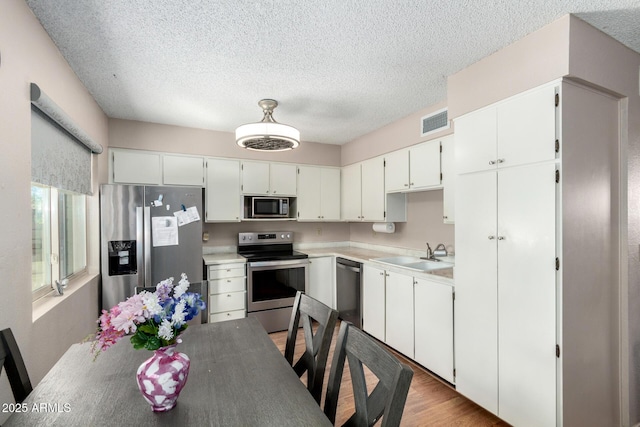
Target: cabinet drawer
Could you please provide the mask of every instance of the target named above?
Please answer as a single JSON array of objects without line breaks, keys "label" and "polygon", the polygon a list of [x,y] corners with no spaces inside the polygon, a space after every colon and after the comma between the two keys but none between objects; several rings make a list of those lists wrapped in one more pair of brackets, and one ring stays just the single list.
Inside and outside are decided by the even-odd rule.
[{"label": "cabinet drawer", "polygon": [[234,263],[232,264],[209,266],[208,275],[208,279],[217,279],[231,277],[237,277],[245,275],[245,263]]},{"label": "cabinet drawer", "polygon": [[245,310],[236,310],[232,311],[218,313],[214,313],[210,314],[209,322],[211,323],[230,320],[243,318],[246,317]]},{"label": "cabinet drawer", "polygon": [[222,294],[212,295],[209,298],[209,313],[217,313],[238,310],[245,310],[245,292],[231,292]]},{"label": "cabinet drawer", "polygon": [[241,292],[245,291],[245,277],[232,277],[224,279],[209,280],[209,292],[211,295],[224,293],[235,292]]}]

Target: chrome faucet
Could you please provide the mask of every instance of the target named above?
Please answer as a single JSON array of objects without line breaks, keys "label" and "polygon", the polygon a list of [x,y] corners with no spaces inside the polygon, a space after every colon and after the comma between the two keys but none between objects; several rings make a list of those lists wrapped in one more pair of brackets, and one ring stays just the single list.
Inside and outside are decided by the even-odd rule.
[{"label": "chrome faucet", "polygon": [[427,247],[427,256],[425,257],[421,257],[421,259],[435,261],[439,261],[441,260],[436,257],[444,257],[448,255],[445,245],[441,243],[437,245],[435,250],[432,250],[428,242],[426,243]]},{"label": "chrome faucet", "polygon": [[427,247],[427,252],[426,257],[421,257],[421,259],[428,260],[434,260],[438,261],[439,260],[435,259],[434,254],[428,242],[426,243]]}]

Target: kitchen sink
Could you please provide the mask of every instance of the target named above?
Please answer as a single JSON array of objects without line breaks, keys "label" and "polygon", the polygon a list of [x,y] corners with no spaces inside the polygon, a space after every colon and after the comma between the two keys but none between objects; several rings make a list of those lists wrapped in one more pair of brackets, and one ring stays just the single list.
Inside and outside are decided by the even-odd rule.
[{"label": "kitchen sink", "polygon": [[371,260],[387,264],[396,265],[404,265],[409,264],[416,263],[421,261],[421,259],[417,257],[405,256],[395,256],[397,257],[376,258]]},{"label": "kitchen sink", "polygon": [[448,262],[436,261],[423,260],[415,263],[403,264],[402,267],[420,271],[426,271],[442,269],[453,267],[453,264]]},{"label": "kitchen sink", "polygon": [[443,269],[453,267],[454,264],[448,262],[428,260],[423,260],[417,257],[403,256],[396,256],[398,257],[375,258],[371,260],[374,261],[385,264],[402,267],[416,271],[429,271]]}]

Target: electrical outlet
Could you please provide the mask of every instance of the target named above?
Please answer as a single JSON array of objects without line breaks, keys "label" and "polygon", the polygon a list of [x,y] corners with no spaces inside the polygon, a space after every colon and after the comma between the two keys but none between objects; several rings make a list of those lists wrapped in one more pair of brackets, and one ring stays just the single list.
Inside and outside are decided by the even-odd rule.
[{"label": "electrical outlet", "polygon": [[320,236],[322,235],[322,229],[323,228],[319,227],[317,229],[317,235]]}]

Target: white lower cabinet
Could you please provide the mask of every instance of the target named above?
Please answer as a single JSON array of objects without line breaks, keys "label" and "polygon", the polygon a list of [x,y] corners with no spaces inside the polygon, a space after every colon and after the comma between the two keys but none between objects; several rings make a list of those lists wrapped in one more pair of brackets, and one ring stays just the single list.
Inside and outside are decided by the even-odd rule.
[{"label": "white lower cabinet", "polygon": [[386,302],[385,306],[386,336],[386,343],[408,357],[414,358],[414,300],[413,296],[414,280],[413,276],[390,272],[386,272]]},{"label": "white lower cabinet", "polygon": [[453,320],[454,305],[453,297],[454,289],[452,285],[438,281],[390,271],[366,263],[363,268],[363,330],[408,357],[414,360],[447,381],[454,383],[454,333]]},{"label": "white lower cabinet", "polygon": [[309,296],[334,309],[336,308],[335,299],[335,258],[332,256],[309,258],[309,281],[306,292]]},{"label": "white lower cabinet", "polygon": [[246,317],[246,286],[245,263],[229,263],[223,264],[209,265],[208,270],[209,297],[208,302],[209,322],[215,322],[229,320]]},{"label": "white lower cabinet", "polygon": [[363,267],[362,313],[363,330],[381,341],[385,341],[385,270],[366,264]]},{"label": "white lower cabinet", "polygon": [[454,345],[453,312],[454,306],[452,286],[420,278],[416,278],[414,282],[415,344],[415,360],[447,381],[454,383]]}]

